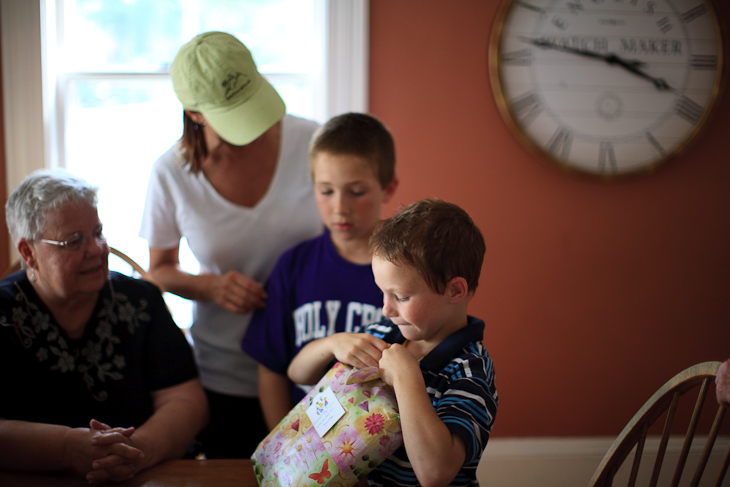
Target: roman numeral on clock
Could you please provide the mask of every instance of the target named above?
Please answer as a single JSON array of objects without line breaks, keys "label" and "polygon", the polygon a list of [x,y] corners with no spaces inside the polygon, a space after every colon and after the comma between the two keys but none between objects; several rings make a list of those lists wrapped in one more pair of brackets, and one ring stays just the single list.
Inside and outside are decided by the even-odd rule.
[{"label": "roman numeral on clock", "polygon": [[616,172],[617,168],[616,159],[613,143],[609,141],[601,141],[599,149],[599,156],[598,167],[599,171],[604,173],[611,172]]},{"label": "roman numeral on clock", "polygon": [[550,153],[563,159],[567,159],[572,144],[573,136],[571,131],[565,127],[561,126],[553,134],[548,144],[548,149]]},{"label": "roman numeral on clock", "polygon": [[545,10],[542,8],[529,3],[524,1],[518,1],[517,4],[518,6],[543,14],[545,13]]},{"label": "roman numeral on clock", "polygon": [[514,113],[520,120],[524,127],[528,125],[542,112],[543,108],[540,102],[539,96],[533,92],[529,92],[513,100],[511,105]]},{"label": "roman numeral on clock", "polygon": [[718,57],[715,55],[692,55],[690,62],[691,66],[696,69],[717,69]]},{"label": "roman numeral on clock", "polygon": [[675,108],[676,113],[681,117],[693,124],[695,124],[700,120],[703,110],[701,106],[686,96],[681,96]]},{"label": "roman numeral on clock", "polygon": [[523,66],[529,66],[532,61],[532,52],[528,49],[522,49],[516,51],[506,52],[502,53],[500,58],[501,62],[508,65]]},{"label": "roman numeral on clock", "polygon": [[646,137],[650,144],[656,149],[658,153],[664,155],[665,151],[663,147],[657,140],[651,132],[647,132]]},{"label": "roman numeral on clock", "polygon": [[702,4],[693,8],[681,15],[683,23],[688,23],[697,18],[707,13],[707,5]]}]

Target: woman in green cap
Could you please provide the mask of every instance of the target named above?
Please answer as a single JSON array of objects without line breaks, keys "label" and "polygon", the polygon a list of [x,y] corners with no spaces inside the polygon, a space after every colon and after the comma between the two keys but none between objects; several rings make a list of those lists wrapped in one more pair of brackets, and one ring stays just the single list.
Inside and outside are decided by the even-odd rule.
[{"label": "woman in green cap", "polygon": [[[315,202],[308,166],[308,144],[318,124],[286,114],[283,99],[258,71],[249,51],[236,37],[219,31],[197,35],[180,49],[170,68],[173,85],[184,111],[183,137],[156,161],[151,172],[140,235],[147,240],[150,248],[150,273],[165,290],[195,301],[191,332],[202,381],[211,407],[211,425],[200,438],[207,457],[249,457],[267,432],[257,395],[257,363],[241,351],[240,344],[254,310],[267,304],[263,284],[281,253],[292,245],[321,233],[323,229]],[[178,256],[180,239],[184,237],[201,266],[196,276],[180,269]]]}]

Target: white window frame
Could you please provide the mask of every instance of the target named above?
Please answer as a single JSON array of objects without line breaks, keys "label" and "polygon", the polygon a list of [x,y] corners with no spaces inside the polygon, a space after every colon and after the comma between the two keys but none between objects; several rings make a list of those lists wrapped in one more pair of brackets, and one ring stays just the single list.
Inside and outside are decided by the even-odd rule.
[{"label": "white window frame", "polygon": [[[63,125],[63,97],[58,95],[52,71],[44,62],[47,53],[55,47],[44,41],[49,29],[56,28],[45,20],[46,3],[56,0],[0,0],[2,59],[7,188],[8,194],[29,174],[36,169],[57,167],[62,164],[57,155],[65,152],[61,132]],[[317,119],[322,122],[334,115],[350,111],[368,112],[369,0],[319,0],[325,9],[326,26],[322,30],[327,67],[318,91],[323,103],[318,103]]]}]

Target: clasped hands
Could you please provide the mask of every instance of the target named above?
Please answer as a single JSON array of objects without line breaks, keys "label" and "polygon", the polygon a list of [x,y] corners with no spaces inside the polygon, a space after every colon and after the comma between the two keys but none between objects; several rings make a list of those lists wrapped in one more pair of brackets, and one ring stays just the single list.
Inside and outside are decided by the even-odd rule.
[{"label": "clasped hands", "polygon": [[91,419],[88,431],[84,428],[77,428],[70,430],[71,437],[67,443],[66,450],[70,460],[70,464],[74,470],[84,476],[89,483],[94,484],[110,481],[117,482],[129,479],[142,468],[144,453],[138,448],[133,445],[132,436],[135,432],[135,428],[113,428],[96,420]]}]

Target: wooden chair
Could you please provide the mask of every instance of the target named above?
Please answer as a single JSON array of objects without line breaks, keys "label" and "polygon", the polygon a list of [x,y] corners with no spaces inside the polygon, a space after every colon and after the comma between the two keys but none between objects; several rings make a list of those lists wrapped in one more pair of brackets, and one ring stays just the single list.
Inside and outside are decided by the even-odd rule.
[{"label": "wooden chair", "polygon": [[[730,442],[726,433],[720,434],[726,409],[717,404],[714,391],[715,385],[714,380],[721,362],[705,362],[688,368],[678,374],[661,387],[638,411],[618,436],[604,457],[590,481],[589,487],[611,487],[621,467],[633,451],[634,455],[629,472],[627,461],[622,473],[623,477],[628,472],[628,487],[636,486],[640,470],[647,479],[650,470],[651,475],[648,486],[653,487],[657,485],[675,487],[680,485],[699,486],[714,447],[717,453],[718,445],[727,443],[720,461],[709,462],[719,465],[713,479],[709,471],[702,485],[721,486],[730,462]],[[656,454],[644,454],[647,437],[652,427],[661,417],[665,418]],[[676,439],[679,433],[682,445],[676,463],[666,455],[670,437]],[[694,440],[702,447],[698,461],[687,461]],[[714,419],[706,417],[709,412],[714,413]],[[721,439],[715,448],[718,435]],[[701,413],[706,406],[705,415]],[[647,461],[642,463],[644,455]],[[718,455],[712,456],[716,460]]]},{"label": "wooden chair", "polygon": [[115,248],[110,246],[110,253],[116,256],[128,264],[131,268],[131,275],[138,278],[146,279],[148,276],[148,272],[144,269],[135,261],[130,257],[124,253]]}]

